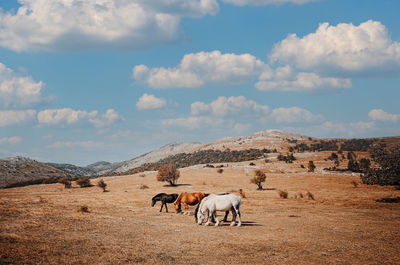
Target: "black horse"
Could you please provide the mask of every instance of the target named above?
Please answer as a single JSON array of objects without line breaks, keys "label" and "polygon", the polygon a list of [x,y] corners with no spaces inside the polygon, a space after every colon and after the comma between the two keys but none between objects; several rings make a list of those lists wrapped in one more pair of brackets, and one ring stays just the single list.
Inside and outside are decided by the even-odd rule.
[{"label": "black horse", "polygon": [[162,205],[160,211],[161,213],[164,205],[165,205],[166,212],[168,212],[167,203],[174,203],[178,196],[178,194],[172,194],[160,193],[158,194],[152,198],[152,208],[156,203],[157,201],[161,201],[162,203]]},{"label": "black horse", "polygon": [[[211,194],[206,194],[200,201],[197,206],[194,213],[194,217],[196,222],[197,222],[197,215],[201,201],[209,195]],[[227,211],[226,210],[225,215],[222,221],[223,222],[227,222],[228,214],[229,216],[229,211]],[[233,219],[235,215],[236,215],[234,210],[233,208],[231,209],[233,217]],[[211,215],[211,219],[215,224],[215,220],[214,215]],[[221,194],[217,194],[220,195],[226,195],[230,193],[223,193]]]}]

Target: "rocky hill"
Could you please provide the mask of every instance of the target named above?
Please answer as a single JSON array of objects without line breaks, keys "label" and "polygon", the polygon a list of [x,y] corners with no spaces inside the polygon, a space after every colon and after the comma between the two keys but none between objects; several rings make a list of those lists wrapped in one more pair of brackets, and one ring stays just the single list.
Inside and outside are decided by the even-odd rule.
[{"label": "rocky hill", "polygon": [[95,172],[99,175],[108,174],[117,174],[128,171],[132,169],[140,166],[146,163],[153,163],[165,158],[176,154],[189,152],[195,148],[199,147],[201,144],[197,142],[176,142],[164,146],[158,149],[135,158],[126,161],[115,163],[110,164],[100,168]]},{"label": "rocky hill", "polygon": [[51,183],[57,182],[58,179],[62,177],[74,177],[74,175],[65,172],[61,170],[43,163],[37,162],[37,161],[22,157],[14,157],[12,158],[6,158],[0,160],[0,188],[1,188],[30,185],[30,184]]},{"label": "rocky hill", "polygon": [[50,166],[58,169],[76,176],[92,177],[97,176],[97,175],[96,171],[88,167],[81,167],[70,164],[56,163],[45,163]]}]

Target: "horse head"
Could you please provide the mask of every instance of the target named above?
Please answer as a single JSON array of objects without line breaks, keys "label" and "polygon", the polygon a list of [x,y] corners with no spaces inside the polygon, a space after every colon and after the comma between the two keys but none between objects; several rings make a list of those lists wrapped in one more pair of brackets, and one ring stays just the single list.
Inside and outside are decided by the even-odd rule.
[{"label": "horse head", "polygon": [[153,198],[152,201],[152,207],[154,207],[154,205],[155,205],[157,201]]},{"label": "horse head", "polygon": [[183,212],[182,211],[180,202],[177,203],[176,201],[174,204],[176,214],[177,213]]}]

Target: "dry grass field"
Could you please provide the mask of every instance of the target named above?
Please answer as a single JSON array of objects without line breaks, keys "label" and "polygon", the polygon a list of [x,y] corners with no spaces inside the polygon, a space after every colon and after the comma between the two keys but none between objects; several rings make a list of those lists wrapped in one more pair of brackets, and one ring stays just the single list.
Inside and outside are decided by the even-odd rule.
[{"label": "dry grass field", "polygon": [[[312,173],[299,167],[302,163],[306,166],[310,157],[304,154],[294,163],[253,161],[256,165],[251,167],[248,162],[224,164],[223,173],[219,174],[216,168],[205,168],[198,166],[182,169],[178,187],[168,187],[163,183],[156,181],[156,172],[126,176],[104,178],[109,192],[103,192],[99,187],[79,188],[75,185],[68,190],[61,184],[38,185],[0,190],[0,264],[221,264],[400,264],[399,246],[400,238],[400,203],[379,203],[374,201],[383,197],[400,197],[400,191],[390,187],[364,186],[356,175],[324,172],[320,169],[329,163],[313,158],[318,169]],[[169,213],[159,212],[160,203],[151,208],[151,197],[160,192],[173,193],[197,191],[218,193],[225,192],[237,193],[240,188],[245,192],[241,207],[243,226],[231,228],[227,222],[218,227],[196,225],[193,217],[174,213],[173,205],[169,205]],[[258,168],[266,172],[267,178],[263,191],[257,191],[257,186],[248,182],[254,170]],[[288,191],[288,199],[279,198],[278,190]],[[305,196],[308,191],[314,196],[314,200]],[[80,210],[86,205],[88,212]],[[94,185],[98,180],[92,180]]]}]

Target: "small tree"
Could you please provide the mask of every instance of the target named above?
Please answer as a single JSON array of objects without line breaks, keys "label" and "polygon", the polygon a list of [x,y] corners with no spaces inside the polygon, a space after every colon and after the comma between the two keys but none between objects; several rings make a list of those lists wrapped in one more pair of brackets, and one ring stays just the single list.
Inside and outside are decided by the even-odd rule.
[{"label": "small tree", "polygon": [[88,187],[92,186],[90,180],[88,178],[82,177],[80,178],[75,182],[82,188],[87,187]]},{"label": "small tree", "polygon": [[255,172],[255,176],[250,179],[250,183],[256,184],[258,186],[258,190],[263,190],[262,183],[266,181],[266,177],[265,173],[260,170],[256,170]]},{"label": "small tree", "polygon": [[176,182],[179,178],[180,176],[180,174],[179,170],[177,170],[176,166],[172,164],[168,164],[166,165],[160,166],[159,171],[158,169],[157,180],[160,181],[164,181],[169,182],[171,186],[176,186]]},{"label": "small tree", "polygon": [[58,182],[62,184],[64,184],[65,188],[71,188],[71,181],[67,178],[63,177],[65,178],[58,179],[60,180]]},{"label": "small tree", "polygon": [[309,161],[308,166],[309,171],[308,169],[309,172],[314,172],[314,171],[316,167],[317,166],[315,166],[313,161]]},{"label": "small tree", "polygon": [[103,179],[101,179],[97,184],[97,186],[103,189],[103,192],[107,192],[106,188],[107,184],[105,183]]}]

